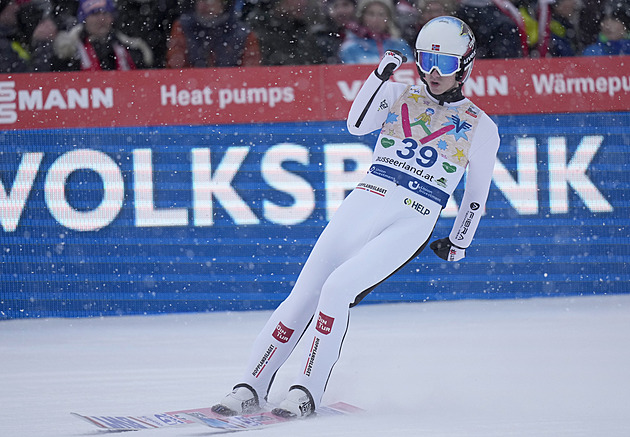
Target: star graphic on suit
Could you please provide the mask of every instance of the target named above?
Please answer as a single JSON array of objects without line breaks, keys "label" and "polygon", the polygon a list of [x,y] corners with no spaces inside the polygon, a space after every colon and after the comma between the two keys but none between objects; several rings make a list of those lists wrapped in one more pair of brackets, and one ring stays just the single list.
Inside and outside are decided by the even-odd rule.
[{"label": "star graphic on suit", "polygon": [[389,112],[387,116],[387,118],[385,124],[389,123],[393,123],[397,121],[398,119],[398,115],[394,113],[390,112]]},{"label": "star graphic on suit", "polygon": [[465,156],[462,149],[456,148],[457,152],[452,156],[458,159],[458,161],[462,161],[460,160],[465,157]]},{"label": "star graphic on suit", "polygon": [[448,135],[453,135],[456,141],[460,139],[468,140],[466,132],[471,130],[471,124],[466,121],[460,120],[459,115],[455,115],[447,117],[450,121],[443,124],[443,126],[455,126]]},{"label": "star graphic on suit", "polygon": [[417,103],[419,98],[422,97],[420,94],[416,93],[411,93],[409,97],[415,100],[416,104]]}]

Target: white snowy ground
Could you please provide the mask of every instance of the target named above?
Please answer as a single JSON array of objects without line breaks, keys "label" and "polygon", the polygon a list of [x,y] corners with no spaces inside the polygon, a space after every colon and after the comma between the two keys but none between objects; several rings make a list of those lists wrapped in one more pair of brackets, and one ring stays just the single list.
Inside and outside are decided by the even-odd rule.
[{"label": "white snowy ground", "polygon": [[[630,436],[630,295],[619,296],[490,301],[458,301],[420,304],[366,305],[355,307],[341,359],[334,370],[325,401],[345,400],[368,410],[362,415],[300,421],[255,432],[256,437],[298,436],[302,437],[353,436],[501,437]],[[90,319],[21,320],[0,322],[0,437],[102,436],[106,434],[68,414],[72,411],[90,414],[139,414],[207,406],[221,398],[241,374],[250,344],[270,313],[249,312]],[[124,435],[153,437],[181,436],[202,437],[212,431],[198,424],[181,428],[145,430]],[[291,359],[280,373],[269,400],[277,402],[303,361]]]}]

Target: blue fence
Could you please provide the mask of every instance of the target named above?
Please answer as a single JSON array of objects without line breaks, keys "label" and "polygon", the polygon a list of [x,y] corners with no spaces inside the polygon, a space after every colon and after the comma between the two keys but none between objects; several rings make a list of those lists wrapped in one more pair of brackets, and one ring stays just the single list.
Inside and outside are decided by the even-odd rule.
[{"label": "blue fence", "polygon": [[[347,134],[344,122],[214,126],[12,131],[0,132],[0,247],[2,251],[0,303],[0,319],[30,317],[63,317],[274,308],[288,293],[315,240],[342,199],[369,165],[374,136],[356,137]],[[446,264],[427,250],[369,295],[365,302],[398,302],[474,298],[493,298],[620,293],[630,292],[630,227],[630,113],[497,116],[502,142],[486,214],[464,261]],[[460,187],[438,223],[434,236],[440,238],[449,232],[462,191]]]}]

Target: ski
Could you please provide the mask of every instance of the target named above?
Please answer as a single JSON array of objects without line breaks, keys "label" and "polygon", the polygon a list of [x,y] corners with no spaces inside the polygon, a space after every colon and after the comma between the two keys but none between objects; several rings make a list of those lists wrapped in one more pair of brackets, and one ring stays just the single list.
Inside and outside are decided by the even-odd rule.
[{"label": "ski", "polygon": [[158,413],[146,415],[121,415],[117,416],[97,415],[84,415],[72,412],[71,415],[88,422],[102,430],[119,432],[126,431],[131,431],[187,425],[195,422],[186,416],[186,414],[203,414],[209,417],[218,415],[212,411],[210,406],[202,408]]},{"label": "ski", "polygon": [[[92,424],[103,431],[120,432],[170,427],[183,426],[198,423],[214,428],[222,429],[230,432],[267,426],[292,420],[275,416],[270,411],[264,411],[257,413],[239,416],[223,416],[213,412],[210,407],[157,413],[145,415],[85,415],[72,412],[73,416]],[[364,410],[344,402],[338,402],[333,404],[320,407],[317,411],[317,416],[329,416],[356,413]]]},{"label": "ski", "polygon": [[[184,415],[197,422],[212,428],[233,432],[242,431],[267,427],[295,420],[295,419],[279,417],[268,411],[264,411],[251,414],[235,416],[219,416],[215,414],[207,415],[203,412],[198,411],[186,413]],[[335,416],[352,414],[364,411],[360,408],[344,402],[339,402],[328,405],[319,407],[313,417]]]}]

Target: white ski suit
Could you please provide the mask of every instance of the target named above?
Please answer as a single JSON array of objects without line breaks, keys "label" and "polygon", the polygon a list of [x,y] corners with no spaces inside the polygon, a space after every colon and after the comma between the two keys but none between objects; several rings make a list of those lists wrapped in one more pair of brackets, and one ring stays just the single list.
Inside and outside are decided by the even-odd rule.
[{"label": "white ski suit", "polygon": [[424,85],[412,86],[391,82],[383,82],[373,72],[361,88],[350,110],[347,125],[351,134],[362,135],[381,129],[374,151],[372,166],[364,178],[343,202],[317,241],[289,296],[275,311],[255,341],[242,382],[254,388],[261,399],[266,397],[276,372],[294,350],[300,338],[305,337],[298,350],[304,361],[293,384],[309,391],[317,407],[320,403],[333,367],[338,359],[349,321],[349,309],[374,288],[419,254],[428,242],[441,211],[468,167],[468,172],[463,200],[450,235],[451,242],[464,249],[469,246],[484,210],[499,142],[498,130],[494,122],[468,99],[441,105],[428,94]]}]

